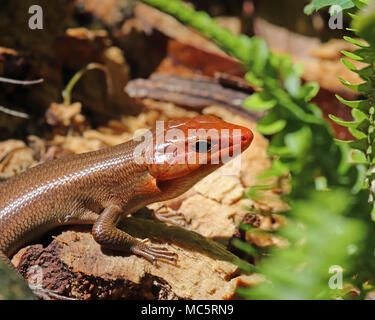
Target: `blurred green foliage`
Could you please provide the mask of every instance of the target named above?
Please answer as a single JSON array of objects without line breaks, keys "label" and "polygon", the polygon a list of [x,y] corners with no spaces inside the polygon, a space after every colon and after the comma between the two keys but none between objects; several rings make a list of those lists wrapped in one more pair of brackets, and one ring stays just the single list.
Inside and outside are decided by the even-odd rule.
[{"label": "blurred green foliage", "polygon": [[0,300],[35,300],[35,297],[24,279],[17,273],[8,266],[8,264],[0,260]]},{"label": "blurred green foliage", "polygon": [[359,257],[359,251],[357,245],[363,242],[366,236],[367,229],[363,222],[342,215],[351,211],[352,199],[345,190],[338,190],[325,192],[313,192],[308,199],[293,202],[293,208],[288,214],[291,222],[279,233],[289,240],[290,244],[287,248],[271,250],[271,257],[261,261],[258,267],[272,282],[266,282],[250,290],[245,288],[240,291],[245,297],[253,299],[330,299],[334,296],[339,296],[343,294],[333,285],[330,289],[328,285],[331,274],[327,272],[331,269],[335,270],[334,266],[346,266],[343,273],[344,281],[349,280],[354,268],[350,262]]},{"label": "blurred green foliage", "polygon": [[[336,6],[341,7],[342,10],[350,9],[354,7],[361,8],[368,4],[371,0],[313,0],[311,3],[306,6],[305,7],[304,12],[308,15],[313,13],[313,11],[317,11],[325,7],[329,7]],[[336,10],[330,12],[333,14],[338,13],[336,12],[337,8],[333,8]]]}]

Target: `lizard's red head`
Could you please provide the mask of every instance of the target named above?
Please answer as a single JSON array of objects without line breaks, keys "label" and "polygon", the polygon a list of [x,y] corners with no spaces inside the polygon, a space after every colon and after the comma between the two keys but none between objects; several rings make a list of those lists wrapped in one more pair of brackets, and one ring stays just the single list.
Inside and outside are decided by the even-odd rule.
[{"label": "lizard's red head", "polygon": [[153,143],[152,152],[149,152],[148,160],[148,168],[149,172],[155,179],[158,186],[165,191],[165,188],[174,188],[179,189],[174,193],[181,193],[182,189],[187,189],[204,177],[248,148],[252,141],[253,135],[251,131],[244,127],[228,123],[213,116],[203,115],[192,118],[186,118],[157,123],[153,135]]}]

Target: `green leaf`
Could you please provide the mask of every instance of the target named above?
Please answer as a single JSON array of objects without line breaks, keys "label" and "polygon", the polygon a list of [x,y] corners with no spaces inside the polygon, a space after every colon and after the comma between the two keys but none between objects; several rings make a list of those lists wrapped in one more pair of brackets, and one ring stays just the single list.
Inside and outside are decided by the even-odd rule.
[{"label": "green leaf", "polygon": [[272,167],[263,172],[259,174],[258,179],[262,180],[263,179],[267,179],[271,177],[279,177],[284,176],[289,172],[288,167],[284,165],[281,161],[277,160],[274,160],[272,163]]},{"label": "green leaf", "polygon": [[273,96],[277,99],[280,105],[284,110],[284,116],[287,117],[285,111],[287,111],[292,116],[287,118],[299,119],[304,122],[312,124],[322,124],[322,119],[316,116],[316,113],[312,114],[307,113],[300,105],[296,103],[294,99],[284,91],[281,89],[276,89],[272,91]]},{"label": "green leaf", "polygon": [[258,123],[257,128],[262,134],[268,135],[272,135],[282,130],[286,125],[286,120],[280,118],[276,113],[272,110],[266,114]]},{"label": "green leaf", "polygon": [[[342,10],[349,9],[355,6],[352,0],[313,0],[313,2],[304,7],[304,13],[310,15],[313,11],[317,11],[321,9],[322,8],[329,6],[340,6]],[[339,13],[335,11],[330,14],[333,15]]]},{"label": "green leaf", "polygon": [[344,58],[342,58],[341,61],[348,69],[354,72],[358,71],[357,70],[357,69],[352,62]]},{"label": "green leaf", "polygon": [[368,137],[360,139],[347,141],[348,140],[343,140],[335,139],[336,143],[339,144],[344,144],[350,147],[350,148],[359,150],[365,153],[366,153],[367,149],[369,145],[368,144],[367,138]]},{"label": "green leaf", "polygon": [[354,119],[358,121],[358,120],[361,121],[365,119],[368,121],[368,117],[369,117],[367,113],[365,113],[358,109],[352,109],[351,112]]},{"label": "green leaf", "polygon": [[356,128],[355,129],[362,132],[366,135],[367,135],[370,124],[369,120],[367,118],[360,121],[360,122]]},{"label": "green leaf", "polygon": [[347,87],[359,93],[366,94],[370,92],[371,90],[371,83],[365,82],[358,84],[352,84],[349,82],[341,78],[339,78],[340,82]]},{"label": "green leaf", "polygon": [[300,77],[294,74],[290,74],[285,80],[284,85],[287,91],[293,96],[297,96],[298,93],[300,89],[301,84],[301,80]]},{"label": "green leaf", "polygon": [[362,57],[360,58],[363,60],[359,60],[357,61],[361,61],[364,63],[372,64],[375,58],[375,51],[370,48],[361,48],[359,49],[358,49],[354,52],[356,56]]},{"label": "green leaf", "polygon": [[306,83],[301,87],[299,92],[298,94],[298,98],[303,98],[304,100],[304,101],[308,102],[315,97],[318,93],[320,88],[318,83],[316,82],[311,81]]},{"label": "green leaf", "polygon": [[373,4],[372,6],[368,6],[362,10],[357,18],[353,20],[352,25],[357,31],[356,34],[361,37],[372,45],[375,45],[375,8]]},{"label": "green leaf", "polygon": [[350,151],[350,155],[351,161],[355,162],[356,163],[363,164],[367,164],[367,160],[365,155],[362,151],[353,149],[353,150]]},{"label": "green leaf", "polygon": [[328,190],[327,181],[326,177],[322,176],[320,176],[315,178],[315,186],[316,190],[320,190],[318,191],[324,190]]},{"label": "green leaf", "polygon": [[348,143],[351,148],[357,149],[365,153],[366,153],[368,147],[368,143],[367,138],[363,138],[363,139],[349,141]]},{"label": "green leaf", "polygon": [[351,52],[349,52],[344,50],[340,52],[349,58],[356,61],[363,61],[363,58],[362,57]]},{"label": "green leaf", "polygon": [[355,5],[357,8],[361,9],[363,8],[371,2],[369,1],[373,1],[371,0],[352,0],[352,1]]},{"label": "green leaf", "polygon": [[250,187],[247,191],[245,195],[246,198],[249,198],[253,200],[261,200],[264,193],[264,191],[268,191],[274,189],[276,186],[273,184],[266,184],[264,185],[257,185]]},{"label": "green leaf", "polygon": [[360,122],[361,121],[344,121],[337,117],[331,114],[328,115],[331,120],[335,122],[335,123],[348,128],[357,128]]},{"label": "green leaf", "polygon": [[274,107],[277,103],[277,101],[269,97],[263,92],[256,92],[249,97],[244,100],[243,105],[247,108],[251,110],[257,111],[268,110]]},{"label": "green leaf", "polygon": [[265,135],[272,135],[276,133],[281,131],[286,125],[287,124],[286,120],[280,119],[268,124],[259,122],[257,127],[260,132]]},{"label": "green leaf", "polygon": [[[363,68],[361,69],[357,69],[352,62],[344,58],[342,58],[341,61],[348,69],[360,75],[361,78],[366,81],[369,81],[370,79],[373,75],[374,71],[372,66],[371,65]],[[366,57],[363,62],[365,62],[368,60],[372,61],[375,60],[375,56],[373,57]]]},{"label": "green leaf", "polygon": [[250,71],[248,71],[245,76],[245,79],[254,86],[259,88],[263,87],[264,83],[264,81],[259,77],[252,72]]},{"label": "green leaf", "polygon": [[354,128],[348,128],[349,132],[357,139],[360,139],[368,137],[366,136],[368,135]]},{"label": "green leaf", "polygon": [[269,49],[267,44],[265,40],[258,37],[254,37],[252,43],[252,71],[256,74],[261,74],[263,71],[267,63],[269,55]]},{"label": "green leaf", "polygon": [[291,157],[292,155],[289,148],[286,146],[275,146],[271,144],[268,149],[267,152],[270,156],[283,157]]},{"label": "green leaf", "polygon": [[368,48],[368,45],[365,44],[359,41],[358,40],[348,36],[344,36],[343,38],[347,41],[357,46],[364,48]]},{"label": "green leaf", "polygon": [[317,119],[321,119],[323,115],[323,113],[321,109],[314,103],[308,103],[306,107],[307,109],[308,110],[312,112],[312,113]]},{"label": "green leaf", "polygon": [[236,238],[234,238],[231,242],[232,245],[237,248],[245,252],[249,255],[254,255],[257,253],[254,247],[251,246],[251,245]]},{"label": "green leaf", "polygon": [[304,12],[306,15],[310,15],[314,12],[315,8],[314,4],[312,3],[309,4],[304,7]]},{"label": "green leaf", "polygon": [[311,148],[312,134],[311,130],[308,126],[304,126],[299,130],[295,132],[290,133],[285,136],[285,143],[288,148],[289,148],[290,152],[296,156],[306,156],[309,152],[310,146]]},{"label": "green leaf", "polygon": [[370,105],[368,100],[361,100],[351,101],[343,99],[342,97],[337,94],[336,93],[336,98],[342,103],[352,108],[357,109],[367,114],[370,108]]},{"label": "green leaf", "polygon": [[371,79],[374,74],[374,70],[372,66],[371,65],[367,67],[365,67],[363,68],[356,71],[356,72],[363,80],[367,81],[371,81]]}]

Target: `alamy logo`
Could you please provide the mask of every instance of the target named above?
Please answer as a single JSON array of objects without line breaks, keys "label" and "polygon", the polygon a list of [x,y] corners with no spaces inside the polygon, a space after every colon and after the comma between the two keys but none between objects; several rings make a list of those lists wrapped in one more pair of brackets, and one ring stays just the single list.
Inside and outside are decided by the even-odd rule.
[{"label": "alamy logo", "polygon": [[334,5],[330,7],[329,12],[331,14],[331,18],[329,20],[328,24],[330,29],[334,30],[337,29],[342,29],[344,28],[343,23],[343,10],[341,6],[337,5]]},{"label": "alamy logo", "polygon": [[37,5],[33,5],[29,7],[28,13],[32,15],[31,16],[28,21],[28,25],[31,30],[35,30],[39,29],[39,30],[43,29],[43,10],[41,6]]},{"label": "alamy logo", "polygon": [[328,284],[330,289],[335,290],[339,289],[339,290],[343,289],[343,269],[341,266],[337,265],[332,265],[329,269],[329,273],[332,274],[334,274],[329,278],[329,282]]},{"label": "alamy logo", "polygon": [[43,283],[42,285],[43,279],[43,269],[39,266],[33,265],[28,271],[28,284],[31,290],[43,289]]}]

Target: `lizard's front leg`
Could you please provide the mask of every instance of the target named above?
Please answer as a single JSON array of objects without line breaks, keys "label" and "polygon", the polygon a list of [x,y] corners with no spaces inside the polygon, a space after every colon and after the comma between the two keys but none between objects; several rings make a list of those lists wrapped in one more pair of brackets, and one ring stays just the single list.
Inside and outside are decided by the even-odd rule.
[{"label": "lizard's front leg", "polygon": [[166,249],[157,247],[149,246],[116,227],[121,217],[123,211],[118,205],[111,205],[104,209],[104,210],[96,221],[93,226],[92,233],[95,240],[104,247],[115,250],[127,251],[142,257],[153,263],[159,260],[166,260],[174,262],[176,261],[176,254],[168,251]]}]

